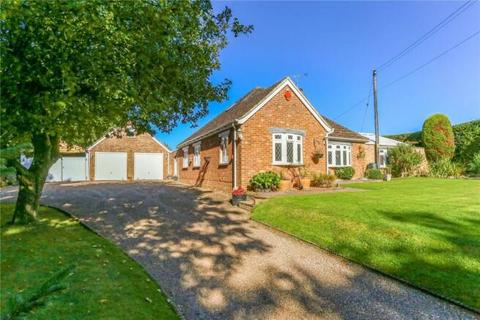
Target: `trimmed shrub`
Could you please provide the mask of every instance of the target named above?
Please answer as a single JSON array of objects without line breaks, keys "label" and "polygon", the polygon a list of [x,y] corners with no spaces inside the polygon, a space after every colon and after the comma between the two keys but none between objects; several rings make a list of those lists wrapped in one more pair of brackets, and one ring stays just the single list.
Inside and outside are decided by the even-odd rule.
[{"label": "trimmed shrub", "polygon": [[480,151],[473,156],[473,158],[469,163],[467,167],[467,172],[473,175],[480,175]]},{"label": "trimmed shrub", "polygon": [[418,167],[422,162],[423,158],[422,154],[418,153],[411,145],[406,144],[402,144],[388,150],[388,163],[390,164],[391,168],[392,175],[395,177],[403,177],[413,175]]},{"label": "trimmed shrub", "polygon": [[281,179],[280,175],[274,172],[270,171],[266,172],[262,172],[257,174],[250,179],[250,188],[257,191],[258,190],[276,190],[278,187]]},{"label": "trimmed shrub", "polygon": [[345,180],[351,180],[355,173],[355,171],[353,167],[341,167],[339,168],[335,168],[335,175],[339,178]]},{"label": "trimmed shrub", "polygon": [[433,177],[443,178],[458,177],[462,174],[462,170],[461,166],[455,163],[448,159],[443,159],[438,161],[431,164],[430,165],[430,176]]},{"label": "trimmed shrub", "polygon": [[331,187],[335,185],[335,182],[337,178],[335,175],[325,174],[320,173],[318,174],[313,174],[312,177],[311,185],[317,187]]},{"label": "trimmed shrub", "polygon": [[369,179],[373,179],[378,180],[383,179],[383,174],[381,170],[379,169],[367,169],[365,173],[365,177]]},{"label": "trimmed shrub", "polygon": [[431,162],[436,162],[443,159],[450,159],[454,156],[455,148],[454,136],[452,126],[447,116],[440,114],[435,114],[426,119],[423,125],[422,134],[422,138],[427,158]]},{"label": "trimmed shrub", "polygon": [[477,153],[480,153],[480,120],[477,120],[453,126],[453,130],[455,139],[455,146],[456,144],[455,152],[454,161],[460,162],[466,164],[470,163],[473,160]]}]

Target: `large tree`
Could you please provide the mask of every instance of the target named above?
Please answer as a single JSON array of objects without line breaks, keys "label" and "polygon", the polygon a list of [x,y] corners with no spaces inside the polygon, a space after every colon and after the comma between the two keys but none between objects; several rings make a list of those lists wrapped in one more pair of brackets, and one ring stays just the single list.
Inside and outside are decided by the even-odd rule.
[{"label": "large tree", "polygon": [[26,223],[36,218],[40,197],[49,168],[59,158],[59,142],[64,141],[68,144],[87,145],[111,129],[131,123],[138,132],[146,131],[151,132],[156,128],[167,132],[179,122],[194,122],[206,113],[209,101],[225,100],[231,82],[227,80],[216,84],[211,81],[212,73],[220,67],[219,56],[221,50],[227,45],[230,31],[234,36],[252,31],[252,27],[242,25],[232,14],[229,7],[215,13],[209,0],[174,1],[160,0],[113,1],[109,0],[68,0],[62,1],[2,0],[0,18],[1,79],[1,147],[6,148],[23,143],[31,143],[33,147],[33,162],[29,169],[23,168],[17,158],[9,159],[8,165],[17,168],[19,191],[13,222]]},{"label": "large tree", "polygon": [[452,126],[448,117],[442,114],[434,114],[425,120],[422,131],[422,140],[425,148],[425,152],[428,160],[432,162],[436,162],[445,159],[451,160],[455,151],[455,144]]}]

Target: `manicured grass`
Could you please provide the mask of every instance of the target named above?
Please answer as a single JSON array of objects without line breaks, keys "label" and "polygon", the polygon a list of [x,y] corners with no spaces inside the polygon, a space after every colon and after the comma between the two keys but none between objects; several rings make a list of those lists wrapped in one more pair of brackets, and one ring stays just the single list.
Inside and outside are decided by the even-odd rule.
[{"label": "manicured grass", "polygon": [[365,190],[361,192],[330,193],[300,196],[290,196],[271,199],[260,204],[253,212],[254,219],[278,228],[368,266],[396,276],[437,293],[460,301],[480,310],[480,180],[451,180],[420,178],[409,178],[377,183],[360,183],[348,185],[353,188]]},{"label": "manicured grass", "polygon": [[0,301],[2,313],[10,296],[15,293],[27,294],[40,286],[56,272],[69,265],[75,265],[74,272],[63,280],[67,289],[50,295],[45,306],[38,307],[28,314],[26,319],[178,319],[177,315],[155,283],[138,264],[127,256],[117,247],[83,227],[76,221],[56,210],[44,207],[40,209],[40,222],[26,226],[13,226],[5,224],[11,217],[13,206],[1,204],[1,211],[1,297]]}]

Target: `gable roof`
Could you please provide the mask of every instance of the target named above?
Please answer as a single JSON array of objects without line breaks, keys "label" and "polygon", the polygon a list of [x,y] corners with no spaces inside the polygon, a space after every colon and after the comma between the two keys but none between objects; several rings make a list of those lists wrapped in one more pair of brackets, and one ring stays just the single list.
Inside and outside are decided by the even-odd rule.
[{"label": "gable roof", "polygon": [[237,119],[245,114],[256,105],[270,93],[276,85],[268,88],[260,88],[258,87],[253,89],[227,109],[191,135],[180,143],[177,147],[180,147],[199,138],[203,137],[221,128],[224,128],[230,125]]},{"label": "gable roof", "polygon": [[[381,136],[379,138],[379,145],[384,146],[396,146],[400,144],[402,144],[402,142],[389,138]],[[366,144],[374,144],[376,139],[374,133],[358,133],[360,134],[367,138],[368,138],[369,142]]]},{"label": "gable roof", "polygon": [[334,130],[328,137],[330,139],[334,140],[336,139],[341,140],[358,141],[365,142],[369,141],[369,139],[356,132],[349,129],[328,118],[324,117],[324,118],[331,126]]},{"label": "gable roof", "polygon": [[289,77],[287,77],[267,88],[256,88],[252,90],[219,115],[181,142],[178,146],[179,148],[212,134],[221,129],[225,129],[233,123],[243,124],[259,110],[272,98],[285,87],[288,85],[291,89],[305,105],[314,116],[328,132],[332,132],[333,130],[326,120],[323,118]]}]

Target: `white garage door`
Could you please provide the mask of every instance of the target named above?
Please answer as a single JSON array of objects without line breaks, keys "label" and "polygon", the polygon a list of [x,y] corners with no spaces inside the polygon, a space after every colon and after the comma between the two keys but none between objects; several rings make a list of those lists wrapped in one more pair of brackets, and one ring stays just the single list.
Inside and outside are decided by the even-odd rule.
[{"label": "white garage door", "polygon": [[62,157],[57,160],[52,166],[49,171],[47,179],[49,181],[83,181],[87,180],[87,161],[85,156],[80,157]]},{"label": "white garage door", "polygon": [[147,179],[163,179],[163,153],[134,153],[134,179],[138,179],[142,180]]},{"label": "white garage door", "polygon": [[127,180],[127,152],[95,152],[95,180]]},{"label": "white garage door", "polygon": [[83,181],[87,180],[87,164],[86,157],[62,157],[62,167],[63,173],[62,180],[65,181]]},{"label": "white garage door", "polygon": [[47,177],[47,181],[62,181],[62,159],[60,158],[50,167],[49,172]]}]

